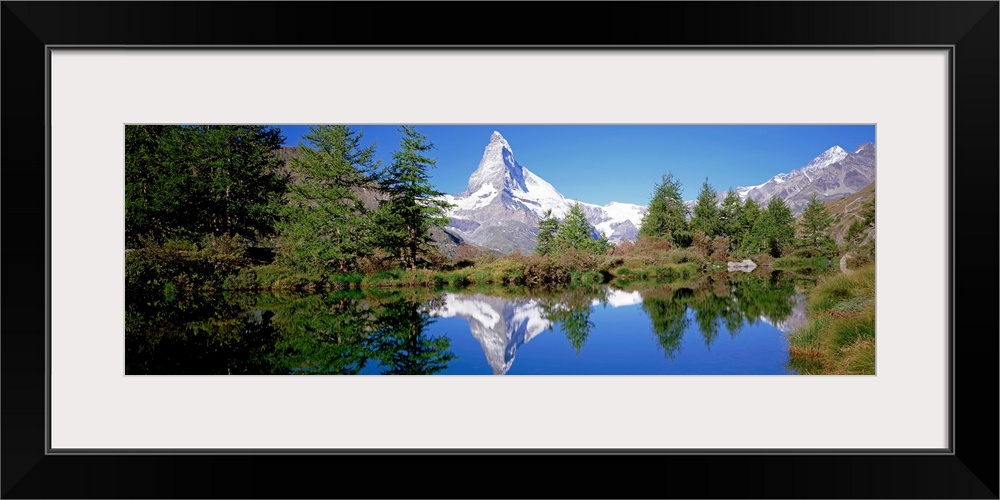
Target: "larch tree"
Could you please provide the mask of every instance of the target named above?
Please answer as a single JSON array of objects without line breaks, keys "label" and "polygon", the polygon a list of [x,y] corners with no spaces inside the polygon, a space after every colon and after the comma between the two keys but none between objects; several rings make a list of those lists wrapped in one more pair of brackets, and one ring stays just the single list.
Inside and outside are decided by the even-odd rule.
[{"label": "larch tree", "polygon": [[814,194],[806,206],[799,221],[797,247],[811,255],[831,257],[837,252],[836,242],[830,237],[829,232],[833,222],[833,218],[824,205]]},{"label": "larch tree", "polygon": [[546,213],[545,217],[539,222],[539,232],[536,238],[536,244],[535,253],[539,255],[548,255],[552,253],[555,248],[555,238],[560,226],[559,220],[552,215],[551,208]]},{"label": "larch tree", "polygon": [[559,224],[554,240],[554,246],[558,251],[567,250],[578,250],[593,254],[603,254],[607,249],[609,245],[606,238],[602,234],[598,238],[594,237],[595,230],[586,219],[585,215],[580,205],[577,203],[572,206],[567,215]]},{"label": "larch tree", "polygon": [[281,160],[276,153],[283,141],[279,129],[267,126],[243,125],[153,126],[126,125],[126,228],[133,233],[126,238],[133,241],[136,235],[153,233],[159,239],[175,237],[192,238],[203,236],[241,236],[251,240],[272,234],[286,181],[279,171]]},{"label": "larch tree", "polygon": [[719,211],[719,228],[720,234],[728,237],[735,242],[739,231],[738,219],[742,206],[739,196],[730,188],[725,196]]},{"label": "larch tree", "polygon": [[692,217],[690,222],[691,230],[696,231],[700,231],[707,236],[713,237],[720,233],[720,211],[716,199],[716,193],[714,189],[706,178],[700,191],[692,211]]},{"label": "larch tree", "polygon": [[359,189],[368,185],[374,168],[375,145],[361,146],[362,133],[341,125],[312,126],[304,137],[308,144],[300,143],[297,156],[291,159],[290,166],[294,179],[290,187],[284,212],[285,218],[280,226],[280,257],[289,265],[324,275],[348,271],[354,268],[358,259],[370,254],[372,250],[366,237],[370,229],[369,216],[358,194]]},{"label": "larch tree", "polygon": [[786,202],[782,198],[775,197],[770,200],[766,210],[770,218],[770,230],[768,235],[768,245],[772,256],[779,257],[785,254],[794,245],[795,225],[795,218]]},{"label": "larch tree", "polygon": [[668,239],[679,246],[685,246],[690,237],[688,233],[687,210],[682,199],[680,182],[674,178],[672,173],[666,173],[655,188],[649,204],[647,213],[643,219],[639,234],[643,237],[656,237]]},{"label": "larch tree", "polygon": [[380,204],[377,223],[383,248],[394,254],[410,269],[416,268],[418,254],[432,241],[429,231],[432,226],[444,227],[449,219],[444,213],[451,205],[445,201],[443,192],[437,191],[429,180],[429,169],[435,166],[436,160],[425,155],[434,147],[425,135],[412,126],[400,126],[401,139],[399,149],[393,153],[393,162],[380,173],[378,182],[387,199]]}]

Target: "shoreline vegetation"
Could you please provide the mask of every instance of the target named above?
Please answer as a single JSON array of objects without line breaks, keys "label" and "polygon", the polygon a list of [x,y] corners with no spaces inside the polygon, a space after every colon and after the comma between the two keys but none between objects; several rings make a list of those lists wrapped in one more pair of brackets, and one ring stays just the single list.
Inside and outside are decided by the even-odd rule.
[{"label": "shoreline vegetation", "polygon": [[[540,221],[536,250],[527,256],[517,252],[505,255],[462,244],[447,254],[434,244],[429,231],[445,226],[447,206],[426,176],[435,161],[425,155],[434,146],[413,127],[400,127],[401,142],[389,166],[373,162],[374,145],[361,146],[361,134],[343,126],[312,127],[297,156],[286,160],[275,153],[283,141],[277,128],[258,126],[131,126],[126,126],[126,289],[129,300],[172,301],[187,294],[271,290],[301,291],[457,287],[504,285],[535,287],[638,282],[695,283],[712,273],[727,272],[727,263],[749,259],[763,272],[808,273],[807,324],[789,335],[791,364],[802,374],[875,374],[874,296],[874,201],[854,220],[839,246],[831,231],[836,219],[815,196],[797,219],[779,197],[762,206],[752,199],[741,201],[731,189],[721,204],[707,178],[691,212],[681,198],[681,184],[668,172],[655,187],[637,240],[613,245],[595,231],[576,205],[562,220],[549,214]],[[839,273],[837,260],[850,251],[853,274]]]}]

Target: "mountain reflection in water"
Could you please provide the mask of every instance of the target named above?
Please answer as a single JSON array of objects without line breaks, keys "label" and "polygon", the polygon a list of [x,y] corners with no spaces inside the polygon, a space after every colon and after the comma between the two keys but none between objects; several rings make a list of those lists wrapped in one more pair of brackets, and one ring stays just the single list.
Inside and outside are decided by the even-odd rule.
[{"label": "mountain reflection in water", "polygon": [[788,364],[786,333],[804,320],[804,300],[791,282],[779,275],[741,274],[707,276],[700,283],[684,285],[641,283],[537,289],[494,287],[447,291],[423,289],[366,292],[355,290],[305,294],[260,294],[186,297],[170,301],[154,297],[128,301],[126,309],[126,374],[448,374],[467,375],[504,374],[608,375],[621,374],[794,374]]}]

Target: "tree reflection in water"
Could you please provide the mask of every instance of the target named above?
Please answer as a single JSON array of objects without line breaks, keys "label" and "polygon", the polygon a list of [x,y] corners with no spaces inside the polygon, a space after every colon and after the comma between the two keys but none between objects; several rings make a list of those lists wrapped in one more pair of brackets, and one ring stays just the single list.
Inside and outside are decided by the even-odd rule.
[{"label": "tree reflection in water", "polygon": [[734,339],[744,327],[764,321],[776,326],[791,323],[796,294],[793,282],[775,274],[724,274],[708,275],[693,283],[622,283],[611,286],[573,286],[549,289],[500,288],[462,289],[449,292],[424,289],[365,292],[356,290],[305,294],[230,294],[130,300],[126,308],[126,374],[431,374],[444,372],[458,355],[452,350],[453,340],[446,335],[432,336],[427,331],[438,317],[463,317],[470,327],[463,334],[475,337],[495,375],[508,373],[519,347],[546,331],[560,331],[578,357],[596,332],[614,332],[616,325],[594,325],[595,305],[627,306],[640,305],[636,310],[648,317],[653,341],[670,361],[682,351],[685,335],[696,327],[706,347],[711,347],[723,329]]}]

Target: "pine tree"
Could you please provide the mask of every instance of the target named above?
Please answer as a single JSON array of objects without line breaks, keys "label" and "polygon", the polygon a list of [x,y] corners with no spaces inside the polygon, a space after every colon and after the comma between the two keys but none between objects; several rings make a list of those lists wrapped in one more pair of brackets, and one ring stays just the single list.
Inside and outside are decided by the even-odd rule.
[{"label": "pine tree", "polygon": [[771,225],[768,236],[768,246],[772,256],[779,257],[783,255],[787,250],[791,248],[794,242],[795,226],[795,220],[791,210],[783,199],[776,197],[771,199],[767,207],[767,212],[769,216]]},{"label": "pine tree", "polygon": [[343,125],[312,126],[304,137],[310,145],[299,144],[298,155],[289,163],[296,180],[292,183],[284,213],[286,217],[280,227],[280,257],[286,264],[325,275],[336,272],[346,272],[354,268],[358,258],[372,253],[366,237],[370,223],[364,206],[358,195],[358,190],[368,184],[374,166],[375,145],[361,146],[362,134]]},{"label": "pine tree", "polygon": [[797,247],[811,255],[832,257],[837,251],[836,242],[830,237],[829,232],[833,219],[822,202],[820,202],[814,194],[805,208],[799,221]]},{"label": "pine tree", "polygon": [[730,188],[727,193],[719,210],[719,230],[720,234],[729,237],[731,241],[735,240],[739,232],[738,219],[742,206],[739,196]]},{"label": "pine tree", "polygon": [[424,155],[435,146],[427,141],[427,137],[412,126],[400,126],[401,136],[400,149],[393,153],[393,162],[379,175],[379,182],[388,199],[380,205],[377,221],[381,232],[380,240],[384,248],[398,256],[406,266],[412,269],[416,267],[417,255],[431,240],[429,231],[432,226],[444,227],[448,221],[444,211],[451,206],[443,199],[444,193],[436,190],[429,181],[428,171],[437,161]]},{"label": "pine tree", "polygon": [[536,244],[535,253],[539,255],[550,255],[555,249],[555,238],[560,226],[558,220],[552,214],[551,208],[546,213],[545,217],[539,222],[539,232],[536,239]]},{"label": "pine tree", "polygon": [[692,231],[700,231],[710,238],[720,233],[720,211],[716,199],[716,193],[706,177],[693,209],[693,213],[690,225]]},{"label": "pine tree", "polygon": [[255,239],[272,233],[286,181],[278,170],[282,162],[276,153],[283,140],[277,128],[256,125],[162,126],[131,125],[126,127],[126,240],[133,244],[139,235],[150,235],[158,239],[175,237],[188,238],[228,235]]},{"label": "pine tree", "polygon": [[602,236],[597,239],[593,237],[595,230],[588,222],[578,202],[571,208],[564,219],[558,225],[558,230],[554,239],[554,247],[559,250],[578,250],[593,254],[603,254],[607,249],[609,245],[606,238]]},{"label": "pine tree", "polygon": [[749,197],[741,208],[735,224],[736,232],[733,242],[733,248],[744,256],[756,253],[764,246],[763,237],[754,231],[761,231],[761,225],[758,221],[761,215],[760,205],[754,200]]},{"label": "pine tree", "polygon": [[[124,130],[125,140],[125,234],[127,247],[132,248],[139,246],[139,237],[161,238],[176,221],[177,217],[173,205],[184,192],[169,192],[165,180],[172,176],[174,172],[167,172],[162,163],[162,154],[161,141],[164,136],[174,132],[175,126],[145,125],[126,125]],[[183,178],[189,175],[182,171],[178,177]]]},{"label": "pine tree", "polygon": [[661,182],[655,187],[646,215],[643,219],[639,234],[643,237],[656,237],[665,238],[680,246],[687,246],[690,242],[690,234],[688,230],[686,207],[682,199],[680,182],[674,179],[671,172],[662,177]]}]

